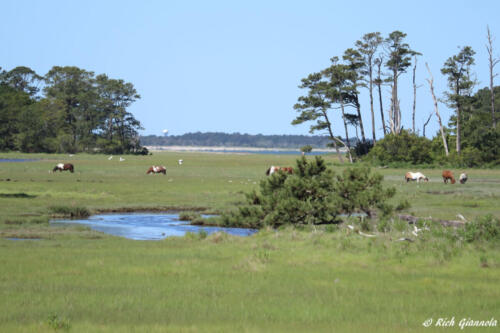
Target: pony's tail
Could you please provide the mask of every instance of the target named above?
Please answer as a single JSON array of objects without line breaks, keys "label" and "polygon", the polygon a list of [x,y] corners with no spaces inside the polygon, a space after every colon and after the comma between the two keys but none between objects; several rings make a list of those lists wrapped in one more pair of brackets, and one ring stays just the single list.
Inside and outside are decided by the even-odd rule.
[{"label": "pony's tail", "polygon": [[271,169],[272,168],[268,168],[266,172],[266,175],[269,176]]}]

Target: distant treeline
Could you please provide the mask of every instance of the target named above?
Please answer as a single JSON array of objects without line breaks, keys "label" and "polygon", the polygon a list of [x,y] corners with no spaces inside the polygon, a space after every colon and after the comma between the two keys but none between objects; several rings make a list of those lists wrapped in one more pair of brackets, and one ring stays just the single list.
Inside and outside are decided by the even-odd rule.
[{"label": "distant treeline", "polygon": [[110,78],[105,74],[96,75],[92,72],[76,67],[63,67],[55,66],[42,77],[28,67],[17,67],[9,71],[0,69],[0,151],[17,150],[25,152],[77,152],[134,153],[143,151],[139,143],[138,130],[142,129],[141,123],[126,109],[140,97],[133,85],[122,80]]},{"label": "distant treeline", "polygon": [[182,135],[164,136],[158,136],[152,135],[140,137],[140,144],[147,146],[213,146],[236,147],[278,148],[299,148],[303,146],[309,145],[315,148],[325,148],[331,141],[328,136],[285,135],[265,135],[259,134],[255,135],[235,133],[209,132],[205,133],[198,132],[194,133],[187,133]]}]

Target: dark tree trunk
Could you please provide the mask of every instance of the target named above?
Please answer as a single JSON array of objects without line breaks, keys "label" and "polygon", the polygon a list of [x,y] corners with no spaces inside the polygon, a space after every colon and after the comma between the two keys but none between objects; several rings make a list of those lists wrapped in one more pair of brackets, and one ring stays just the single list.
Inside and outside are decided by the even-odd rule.
[{"label": "dark tree trunk", "polygon": [[366,139],[364,129],[363,123],[361,115],[359,99],[358,100],[358,96],[356,93],[355,98],[356,108],[359,119],[360,128],[361,132],[362,140],[363,143],[366,143]]},{"label": "dark tree trunk", "polygon": [[337,144],[336,139],[331,128],[331,124],[328,117],[326,110],[322,110],[323,114],[326,121],[329,134],[332,141],[338,157],[340,162],[343,163],[344,163],[342,156]]},{"label": "dark tree trunk", "polygon": [[349,157],[350,163],[353,163],[352,158],[350,151],[351,150],[349,136],[348,132],[348,128],[345,116],[344,104],[342,94],[340,97],[340,102],[342,114],[343,121],[344,123],[346,138],[347,143],[346,143],[348,151],[348,155]]},{"label": "dark tree trunk", "polygon": [[370,107],[371,112],[372,128],[372,136],[373,142],[375,145],[376,139],[375,116],[374,113],[373,93],[373,84],[372,69],[372,65],[371,60],[370,58],[369,69],[369,87]]}]

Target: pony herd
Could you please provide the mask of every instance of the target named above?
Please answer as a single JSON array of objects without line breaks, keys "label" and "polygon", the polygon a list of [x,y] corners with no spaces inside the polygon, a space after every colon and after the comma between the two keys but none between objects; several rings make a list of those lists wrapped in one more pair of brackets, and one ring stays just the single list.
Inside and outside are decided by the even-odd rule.
[{"label": "pony herd", "polygon": [[[272,166],[266,171],[266,175],[271,175],[277,172],[283,172],[289,174],[293,174],[293,167],[288,167]],[[70,163],[59,163],[53,168],[52,172],[61,171],[59,172],[65,171],[69,171],[74,174],[74,165]],[[145,174],[161,174],[166,175],[166,166],[158,166],[154,165],[149,167]],[[178,162],[179,166],[183,164],[183,160],[179,160]],[[108,158],[109,161],[112,158]]]},{"label": "pony herd", "polygon": [[[60,171],[59,172],[65,171],[69,171],[74,174],[74,165],[70,163],[59,163],[53,168],[52,172]],[[166,175],[166,167],[164,166],[157,166],[153,165],[147,170],[146,174],[152,174],[150,173],[156,174],[160,173],[161,174]]]},{"label": "pony herd", "polygon": [[[420,172],[408,172],[405,174],[405,178],[406,182],[412,181],[416,181],[417,183],[421,181],[428,182],[429,178],[424,175]],[[455,184],[457,182],[456,181],[452,172],[448,170],[444,170],[442,173],[442,177],[445,184],[447,184],[449,180],[451,184]],[[466,173],[461,173],[459,177],[459,181],[461,184],[465,184],[465,183],[468,179],[468,177]]]},{"label": "pony herd", "polygon": [[[406,182],[415,181],[418,183],[421,181],[428,182],[430,179],[420,172],[407,172],[404,177]],[[269,176],[277,172],[282,172],[288,174],[293,174],[293,168],[291,167],[272,166],[266,170],[266,175]],[[61,171],[69,171],[74,174],[74,168],[73,164],[69,163],[59,163],[53,168],[52,172]],[[147,170],[146,174],[161,174],[166,175],[166,167],[153,165]],[[452,185],[456,183],[453,173],[449,170],[444,170],[442,173],[442,177],[445,184],[449,181]],[[460,173],[459,180],[460,184],[465,184],[468,179],[467,173]],[[183,160],[178,160],[179,165],[182,165]]]}]

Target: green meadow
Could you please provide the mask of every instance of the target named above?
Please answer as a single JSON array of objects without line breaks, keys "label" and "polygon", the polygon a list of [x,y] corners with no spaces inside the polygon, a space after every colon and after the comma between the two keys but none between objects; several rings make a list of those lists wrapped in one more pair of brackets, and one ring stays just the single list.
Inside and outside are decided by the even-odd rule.
[{"label": "green meadow", "polygon": [[[74,156],[8,153],[0,154],[0,158],[35,158],[34,162],[0,163],[0,332],[50,332],[55,331],[90,332],[304,332],[366,332],[431,331],[444,329],[439,327],[426,328],[422,324],[424,320],[455,317],[455,331],[461,318],[479,320],[500,319],[500,245],[496,242],[479,241],[470,243],[445,236],[446,231],[435,226],[412,242],[397,242],[397,238],[411,236],[407,225],[395,224],[392,231],[375,238],[365,238],[342,227],[264,229],[254,236],[242,238],[219,233],[210,235],[194,234],[157,241],[135,241],[106,235],[81,226],[54,227],[47,224],[54,207],[85,208],[91,213],[134,210],[156,211],[195,210],[216,213],[244,202],[244,193],[257,188],[269,165],[294,165],[297,156],[199,153],[156,153],[151,156],[125,156],[123,162],[116,156],[78,154]],[[469,180],[466,184],[444,185],[441,179],[441,169],[373,169],[384,175],[385,183],[398,189],[394,202],[405,199],[412,203],[407,213],[424,218],[455,219],[459,213],[469,220],[488,214],[500,217],[500,170],[454,170],[456,176],[463,171],[468,172]],[[405,183],[403,177],[406,171],[421,171],[431,179],[429,183]],[[49,173],[58,162],[72,162],[76,173]],[[145,175],[152,164],[166,165],[167,175]],[[335,157],[329,155],[324,158],[339,173],[342,169]],[[498,328],[466,328],[467,331],[494,331]],[[33,239],[13,241],[11,237]],[[180,167],[176,162],[179,158],[185,161]]]}]

